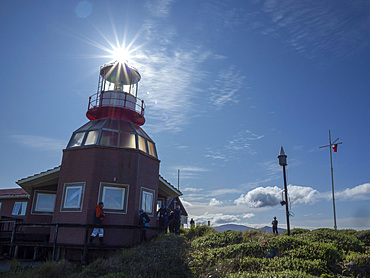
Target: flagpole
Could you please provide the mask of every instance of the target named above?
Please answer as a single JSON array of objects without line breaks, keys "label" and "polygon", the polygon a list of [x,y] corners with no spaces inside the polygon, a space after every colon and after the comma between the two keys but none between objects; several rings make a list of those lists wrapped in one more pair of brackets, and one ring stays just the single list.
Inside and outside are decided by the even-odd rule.
[{"label": "flagpole", "polygon": [[334,217],[334,229],[337,230],[336,216],[335,203],[334,185],[333,170],[332,155],[332,151],[331,134],[329,129],[329,144],[330,154],[331,172],[332,190],[333,209]]},{"label": "flagpole", "polygon": [[334,151],[336,152],[337,145],[342,144],[342,142],[336,142],[340,139],[338,138],[332,142],[331,141],[331,133],[329,129],[329,145],[318,147],[321,148],[329,147],[330,151],[330,156],[331,172],[332,190],[333,207],[334,219],[334,229],[337,230],[336,215],[335,207],[335,203],[334,184],[333,171],[332,154],[332,147],[336,147]]}]

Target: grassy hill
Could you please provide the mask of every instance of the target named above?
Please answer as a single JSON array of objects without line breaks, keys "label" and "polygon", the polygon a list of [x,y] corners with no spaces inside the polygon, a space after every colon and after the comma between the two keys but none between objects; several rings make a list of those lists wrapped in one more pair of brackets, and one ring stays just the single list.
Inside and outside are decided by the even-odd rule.
[{"label": "grassy hill", "polygon": [[85,267],[79,266],[66,261],[52,262],[47,262],[36,268],[21,268],[16,260],[12,261],[10,270],[0,275],[2,277],[64,277],[72,277],[76,278],[93,277],[113,278],[140,277],[252,277],[259,278],[286,277],[370,277],[370,230],[366,231],[319,229],[311,231],[300,229],[293,229],[290,237],[283,233],[278,236],[258,230],[248,230],[244,232],[230,231],[219,232],[207,226],[200,226],[190,230],[183,230],[180,236],[172,235],[162,235],[149,243],[129,249],[122,250],[108,258],[100,258]]}]

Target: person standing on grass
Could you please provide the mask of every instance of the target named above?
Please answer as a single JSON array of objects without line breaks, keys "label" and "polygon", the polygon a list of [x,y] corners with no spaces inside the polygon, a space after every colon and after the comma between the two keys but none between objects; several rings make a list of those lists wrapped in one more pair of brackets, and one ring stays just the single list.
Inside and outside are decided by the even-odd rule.
[{"label": "person standing on grass", "polygon": [[[94,216],[94,222],[92,222],[96,225],[102,225],[104,220],[105,215],[103,210],[104,204],[105,203],[101,202],[96,206]],[[103,241],[104,232],[103,228],[94,228],[92,233],[90,237],[89,243],[93,245],[93,241],[96,236],[99,235],[99,240],[100,244],[104,244]]]},{"label": "person standing on grass", "polygon": [[176,234],[180,234],[181,218],[181,212],[180,207],[178,204],[176,208],[174,211],[174,216],[173,214],[174,220],[174,226],[175,232]]},{"label": "person standing on grass", "polygon": [[[149,217],[144,211],[143,209],[140,209],[139,212],[140,213],[139,218],[139,226],[144,227],[149,227],[150,218]],[[148,242],[147,241],[146,229],[140,229],[140,243],[144,242]]]},{"label": "person standing on grass", "polygon": [[[161,207],[158,211],[157,214],[159,214],[159,227],[164,228],[166,228],[167,223],[168,221],[168,217],[169,215],[168,210],[163,203]],[[166,232],[167,229],[164,231]]]},{"label": "person standing on grass", "polygon": [[278,222],[276,216],[275,216],[273,221],[272,222],[272,229],[274,234],[278,234],[278,229],[277,225],[278,227]]}]

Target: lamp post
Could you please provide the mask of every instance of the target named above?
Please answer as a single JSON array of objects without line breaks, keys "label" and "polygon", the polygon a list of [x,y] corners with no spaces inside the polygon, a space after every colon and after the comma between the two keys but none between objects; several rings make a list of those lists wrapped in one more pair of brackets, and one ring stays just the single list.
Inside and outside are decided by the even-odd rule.
[{"label": "lamp post", "polygon": [[[288,194],[286,176],[286,172],[285,167],[287,164],[287,156],[284,152],[284,150],[282,146],[281,145],[280,153],[278,156],[280,166],[283,166],[283,171],[284,185],[285,197],[286,213],[287,225],[287,229],[288,237],[290,234],[290,229],[289,216],[288,199]],[[283,203],[282,204],[283,206]]]}]

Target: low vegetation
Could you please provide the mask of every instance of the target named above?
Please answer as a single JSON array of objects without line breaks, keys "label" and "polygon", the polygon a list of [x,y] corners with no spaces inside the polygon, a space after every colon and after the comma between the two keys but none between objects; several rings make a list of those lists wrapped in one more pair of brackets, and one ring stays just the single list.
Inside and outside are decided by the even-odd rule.
[{"label": "low vegetation", "polygon": [[244,233],[232,231],[219,232],[207,226],[199,226],[193,229],[182,230],[182,234],[178,236],[171,234],[163,235],[148,243],[129,249],[125,249],[108,258],[100,258],[84,267],[63,260],[58,262],[46,262],[37,267],[21,268],[17,260],[10,261],[10,270],[0,275],[3,277],[62,277],[83,278],[91,277],[114,278],[139,277],[250,277],[258,278],[285,277],[370,277],[370,231],[365,231],[321,229],[313,230],[293,229],[290,236],[283,234],[278,236],[258,230],[248,230]]}]

